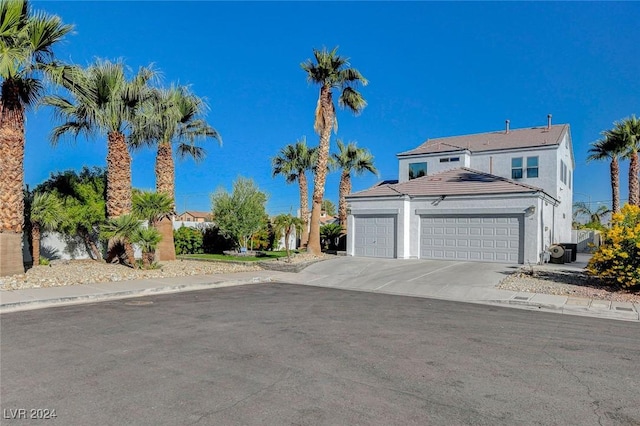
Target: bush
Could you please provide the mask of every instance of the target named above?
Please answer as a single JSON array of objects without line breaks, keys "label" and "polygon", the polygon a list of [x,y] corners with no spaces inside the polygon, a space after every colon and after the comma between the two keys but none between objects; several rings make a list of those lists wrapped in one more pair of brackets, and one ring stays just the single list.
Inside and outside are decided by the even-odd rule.
[{"label": "bush", "polygon": [[606,280],[624,287],[632,287],[640,285],[640,207],[626,204],[620,212],[613,215],[611,223],[611,228],[603,232],[603,242],[591,259],[587,267],[589,273],[601,277]]},{"label": "bush", "polygon": [[176,254],[196,254],[203,253],[203,235],[202,231],[198,229],[181,226],[180,228],[174,231],[174,243],[176,250]]},{"label": "bush", "polygon": [[216,226],[207,226],[202,229],[203,235],[203,249],[204,253],[217,254],[221,254],[225,251],[233,249],[235,245],[233,240],[222,235],[218,227]]}]

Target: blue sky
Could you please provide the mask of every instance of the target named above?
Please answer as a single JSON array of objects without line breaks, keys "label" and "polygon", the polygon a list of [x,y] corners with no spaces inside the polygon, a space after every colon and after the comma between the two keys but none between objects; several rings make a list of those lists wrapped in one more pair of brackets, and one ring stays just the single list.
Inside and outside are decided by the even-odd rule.
[{"label": "blue sky", "polygon": [[[339,46],[339,53],[350,58],[351,65],[360,70],[371,83],[361,90],[369,105],[359,117],[338,110],[339,133],[331,139],[354,140],[372,152],[382,179],[397,179],[398,166],[395,154],[416,147],[428,138],[501,130],[508,118],[512,129],[546,124],[547,113],[553,114],[553,123],[570,123],[576,160],[575,199],[607,202],[611,198],[608,164],[585,163],[589,144],[615,121],[640,112],[640,58],[638,54],[640,2],[537,3],[331,2],[78,2],[34,1],[33,8],[59,15],[65,23],[75,24],[75,32],[56,48],[58,58],[86,66],[96,58],[122,59],[133,69],[152,63],[162,71],[165,86],[173,82],[191,85],[193,92],[208,99],[210,109],[207,119],[223,135],[223,147],[209,142],[207,160],[197,165],[189,160],[177,163],[176,190],[177,209],[210,210],[210,194],[222,186],[229,190],[237,176],[251,177],[269,196],[268,213],[295,212],[299,205],[297,185],[286,185],[281,177],[272,179],[270,160],[281,147],[305,135],[310,146],[318,143],[312,123],[319,88],[309,85],[299,64],[312,56],[312,48]],[[24,181],[32,186],[46,179],[52,171],[106,164],[106,137],[51,147],[47,137],[54,123],[49,110],[42,108],[28,115]],[[134,152],[132,171],[134,187],[154,189],[154,151]],[[325,197],[337,202],[339,173],[328,177]],[[366,189],[379,179],[372,175],[353,178],[354,190]],[[621,198],[627,199],[627,162],[621,166]]]}]

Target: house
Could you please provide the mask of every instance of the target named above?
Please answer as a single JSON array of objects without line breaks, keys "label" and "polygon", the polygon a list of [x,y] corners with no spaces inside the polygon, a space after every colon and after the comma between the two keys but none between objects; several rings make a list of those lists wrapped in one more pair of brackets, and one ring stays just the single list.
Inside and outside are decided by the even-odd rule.
[{"label": "house", "polygon": [[198,222],[202,223],[205,222],[211,222],[212,218],[211,212],[193,211],[186,211],[176,217],[175,221]]},{"label": "house", "polygon": [[553,125],[549,114],[547,126],[510,130],[508,120],[504,130],[486,133],[431,139],[414,149],[398,154],[399,174],[397,181],[387,181],[347,197],[349,205],[347,255],[372,257],[442,259],[512,263],[538,263],[547,260],[549,245],[571,242],[572,200],[572,177],[575,166],[569,124]]}]

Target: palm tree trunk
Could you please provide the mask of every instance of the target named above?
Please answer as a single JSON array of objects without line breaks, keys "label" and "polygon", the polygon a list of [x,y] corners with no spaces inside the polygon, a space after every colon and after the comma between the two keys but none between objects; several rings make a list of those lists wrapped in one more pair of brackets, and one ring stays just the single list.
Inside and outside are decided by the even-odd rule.
[{"label": "palm tree trunk", "polygon": [[620,211],[619,178],[619,163],[617,157],[613,157],[610,166],[611,181],[612,193],[612,209],[613,213],[617,213]]},{"label": "palm tree trunk", "polygon": [[40,242],[41,238],[40,225],[36,222],[32,222],[32,229],[31,233],[32,245],[32,252],[33,266],[39,265],[40,253]]},{"label": "palm tree trunk", "polygon": [[117,132],[109,132],[108,137],[107,170],[107,198],[106,202],[107,216],[110,219],[131,213],[132,197],[131,174],[131,158],[125,138],[124,134]]},{"label": "palm tree trunk", "polygon": [[303,223],[302,233],[301,238],[301,247],[304,248],[307,246],[309,237],[309,220],[308,197],[308,184],[305,172],[301,171],[299,174],[298,179],[300,195],[300,202],[301,216]]},{"label": "palm tree trunk", "polygon": [[[131,212],[132,198],[131,171],[131,158],[124,134],[117,132],[108,132],[107,172],[106,207],[108,219],[116,218]],[[113,241],[109,241],[109,255],[107,261],[111,261],[115,253]],[[133,248],[128,241],[124,245],[126,258],[129,258],[129,252],[133,253]]]},{"label": "palm tree trunk", "polygon": [[630,205],[636,205],[636,206],[640,204],[639,195],[639,175],[640,167],[638,155],[637,151],[633,151],[630,156],[629,175],[629,199],[628,201]]},{"label": "palm tree trunk", "polygon": [[318,156],[314,179],[314,189],[312,199],[312,209],[310,229],[307,251],[316,255],[321,255],[320,228],[320,219],[326,179],[328,168],[330,137],[335,117],[333,107],[332,100],[331,87],[323,85],[320,89],[320,106],[322,110],[323,120],[323,125],[321,129],[318,151]]},{"label": "palm tree trunk", "polygon": [[[163,142],[158,145],[155,168],[156,180],[156,191],[169,196],[173,203],[172,209],[175,209],[175,166],[172,151],[172,146],[170,142]],[[176,259],[175,246],[173,234],[173,224],[171,218],[163,218],[156,226],[162,237],[156,251],[158,260],[163,261],[170,261]]]},{"label": "palm tree trunk", "polygon": [[134,269],[138,269],[137,268],[135,260],[135,256],[133,246],[130,241],[125,241],[124,244],[124,249],[128,264]]},{"label": "palm tree trunk", "polygon": [[350,172],[345,169],[342,173],[340,182],[339,191],[339,221],[342,227],[342,232],[346,234],[347,228],[347,210],[346,195],[349,195],[351,188],[351,179]]},{"label": "palm tree trunk", "polygon": [[94,260],[101,262],[105,261],[104,260],[100,251],[91,237],[89,233],[86,229],[83,228],[78,231],[85,244],[89,249],[94,257]]},{"label": "palm tree trunk", "polygon": [[13,79],[9,78],[2,82],[2,91],[3,97],[0,101],[0,276],[11,275],[24,272],[22,249],[22,237],[24,221],[24,195],[23,191],[24,177],[24,148],[25,144],[24,123],[24,110],[20,100],[18,87]]}]

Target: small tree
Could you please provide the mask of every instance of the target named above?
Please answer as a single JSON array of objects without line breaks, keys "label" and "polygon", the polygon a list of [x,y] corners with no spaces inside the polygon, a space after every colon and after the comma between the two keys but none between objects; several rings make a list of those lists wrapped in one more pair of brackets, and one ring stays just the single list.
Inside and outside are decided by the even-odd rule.
[{"label": "small tree", "polygon": [[61,199],[65,213],[63,220],[58,227],[59,231],[68,235],[78,235],[83,241],[86,247],[95,260],[102,261],[102,254],[97,245],[97,237],[95,232],[106,219],[105,194],[106,190],[106,175],[104,169],[84,167],[80,173],[70,170],[54,174],[47,180],[36,187],[35,192],[51,192],[55,194]]},{"label": "small tree", "polygon": [[277,239],[282,235],[284,235],[284,240],[285,248],[287,255],[288,261],[290,261],[289,239],[291,235],[294,231],[299,234],[301,232],[304,225],[304,221],[300,218],[295,217],[290,214],[280,214],[274,218],[273,223],[274,231]]},{"label": "small tree", "polygon": [[173,213],[173,200],[167,195],[162,193],[136,190],[134,193],[132,200],[132,212],[138,219],[148,221],[149,226],[156,228],[158,224],[163,218],[168,217]]},{"label": "small tree", "polygon": [[144,269],[150,269],[155,259],[155,252],[158,245],[162,238],[161,234],[156,228],[150,227],[145,228],[141,226],[131,237],[132,242],[139,245],[142,251],[142,264]]},{"label": "small tree", "polygon": [[62,203],[58,197],[53,193],[36,193],[33,197],[31,204],[30,213],[32,244],[32,256],[34,265],[38,265],[40,260],[40,249],[41,231],[53,231],[63,220],[64,212]]},{"label": "small tree", "polygon": [[626,287],[640,286],[640,207],[628,204],[622,208],[620,213],[613,214],[611,222],[611,228],[605,231],[603,235],[603,243],[589,261],[587,269],[591,274],[599,276],[608,281]]},{"label": "small tree", "polygon": [[322,211],[323,211],[329,216],[335,216],[336,212],[336,208],[334,203],[328,199],[324,199],[322,202],[321,207]]},{"label": "small tree", "polygon": [[242,247],[247,247],[252,235],[259,231],[264,226],[266,217],[265,204],[267,200],[267,195],[259,190],[252,179],[240,177],[233,183],[233,192],[230,194],[221,189],[212,195],[213,214],[214,220],[223,234],[233,239],[236,245]]},{"label": "small tree", "polygon": [[323,241],[326,248],[329,249],[335,247],[335,240],[342,235],[342,225],[335,223],[332,223],[324,225],[320,228],[320,236]]},{"label": "small tree", "polygon": [[174,231],[174,242],[177,255],[186,254],[196,254],[203,253],[203,232],[200,230],[195,228],[185,227],[183,224],[180,228]]},{"label": "small tree", "polygon": [[125,258],[120,260],[121,263],[124,263],[133,268],[136,268],[134,252],[132,245],[134,237],[139,231],[141,227],[141,223],[134,215],[128,214],[109,220],[105,224],[101,226],[100,234],[103,239],[113,242],[111,249],[114,257],[119,256],[123,253]]}]

